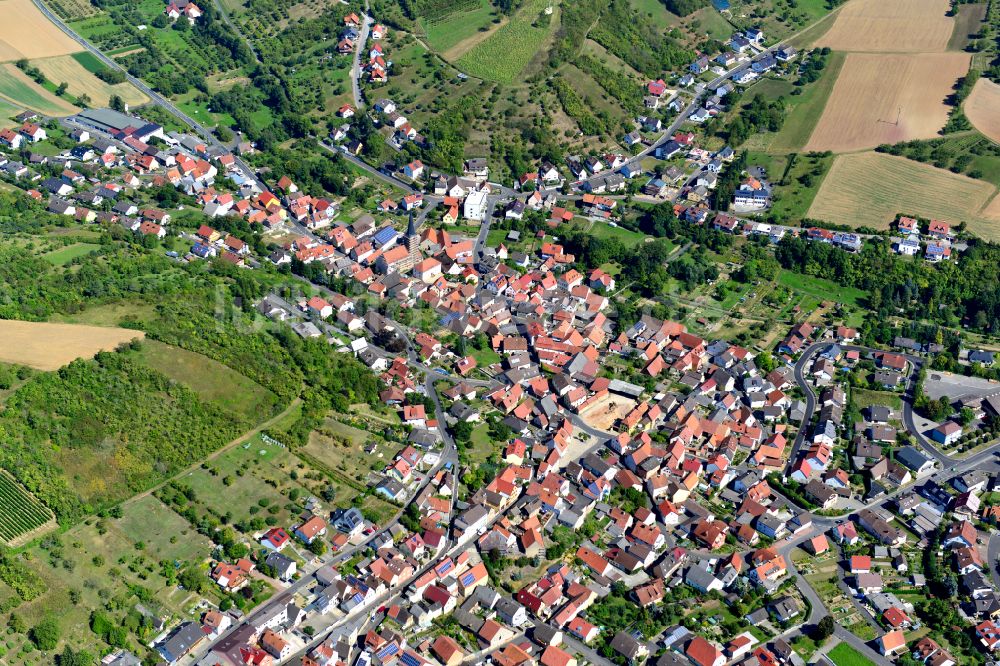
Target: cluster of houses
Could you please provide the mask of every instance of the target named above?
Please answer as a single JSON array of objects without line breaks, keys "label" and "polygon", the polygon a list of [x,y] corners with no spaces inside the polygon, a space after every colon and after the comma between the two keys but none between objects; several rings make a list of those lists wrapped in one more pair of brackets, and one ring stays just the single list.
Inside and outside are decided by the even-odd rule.
[{"label": "cluster of houses", "polygon": [[182,17],[186,18],[192,26],[204,13],[192,0],[168,0],[164,13],[169,18],[174,21]]},{"label": "cluster of houses", "polygon": [[[54,156],[31,153],[30,166],[0,155],[1,169],[23,186],[29,196],[46,205],[50,213],[70,216],[79,221],[119,224],[135,233],[163,238],[167,233],[172,216],[171,212],[143,204],[142,189],[171,186],[195,198],[208,218],[237,214],[252,223],[274,226],[291,216],[308,224],[321,224],[337,210],[329,200],[296,201],[294,192],[287,192],[284,203],[270,192],[262,191],[256,181],[242,170],[232,154],[206,144],[193,135],[165,131],[160,125],[107,109],[86,109],[69,120],[75,128],[69,135],[78,144],[66,153]],[[22,142],[34,143],[47,140],[45,130],[27,118],[19,131],[6,130],[0,133],[0,143],[13,150],[20,148]],[[221,244],[203,256],[214,256],[233,249],[229,260],[246,255],[246,245],[234,237],[224,239],[213,231],[211,235],[194,241],[208,246],[219,240]],[[32,169],[36,165],[56,165],[63,170],[57,176],[44,177]]]},{"label": "cluster of houses", "polygon": [[893,239],[893,248],[899,254],[905,256],[918,256],[923,249],[923,256],[926,260],[934,263],[951,260],[953,251],[954,233],[949,223],[938,220],[931,220],[926,224],[926,228],[921,228],[920,222],[913,218],[902,216],[896,220],[896,227],[900,237]]},{"label": "cluster of houses", "polygon": [[[388,82],[389,72],[392,66],[392,62],[386,60],[381,41],[386,36],[386,27],[380,24],[376,24],[371,29],[369,37],[373,42],[367,54],[367,64],[363,64],[363,70],[367,74],[369,83],[376,84],[383,84]],[[352,12],[343,18],[344,27],[337,45],[337,51],[342,54],[353,54],[361,37],[362,20],[356,13]],[[361,44],[362,48],[367,45]]]}]

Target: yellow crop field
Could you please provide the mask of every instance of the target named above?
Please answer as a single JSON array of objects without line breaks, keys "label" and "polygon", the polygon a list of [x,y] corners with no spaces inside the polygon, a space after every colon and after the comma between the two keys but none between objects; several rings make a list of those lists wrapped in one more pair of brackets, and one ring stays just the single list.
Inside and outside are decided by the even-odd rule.
[{"label": "yellow crop field", "polygon": [[45,17],[30,0],[0,0],[0,13],[4,18],[0,25],[0,61],[5,62],[25,58],[39,58],[74,53],[82,50],[80,46]]},{"label": "yellow crop field", "polygon": [[128,329],[45,322],[29,322],[14,320],[0,320],[0,362],[20,364],[47,371],[55,370],[78,358],[88,358],[100,351],[111,351],[122,343],[137,338],[144,338],[144,332]]},{"label": "yellow crop field", "polygon": [[904,213],[956,223],[966,221],[970,230],[983,237],[995,240],[1000,239],[1000,220],[988,220],[984,208],[996,191],[994,185],[901,157],[873,152],[837,156],[808,213],[809,217],[841,224],[887,228],[897,214]]},{"label": "yellow crop field", "polygon": [[804,150],[844,152],[872,148],[882,144],[934,137],[947,120],[950,108],[944,102],[957,81],[968,71],[970,55],[961,53],[885,54],[849,53],[844,63],[822,115]]},{"label": "yellow crop field", "polygon": [[891,53],[896,52],[942,52],[946,49],[953,31],[955,19],[946,15],[950,5],[949,0],[852,0],[840,10],[831,29],[817,41],[816,46],[826,46],[835,50]]},{"label": "yellow crop field", "polygon": [[103,81],[89,71],[72,56],[65,55],[31,61],[31,64],[39,68],[48,80],[57,84],[64,82],[68,84],[68,91],[72,96],[88,95],[95,106],[106,106],[112,94],[120,96],[124,102],[133,107],[143,104],[149,101],[145,95],[131,84],[127,82],[112,85]]},{"label": "yellow crop field", "polygon": [[986,79],[979,79],[964,104],[964,113],[973,126],[985,135],[994,141],[1000,143],[1000,85]]}]

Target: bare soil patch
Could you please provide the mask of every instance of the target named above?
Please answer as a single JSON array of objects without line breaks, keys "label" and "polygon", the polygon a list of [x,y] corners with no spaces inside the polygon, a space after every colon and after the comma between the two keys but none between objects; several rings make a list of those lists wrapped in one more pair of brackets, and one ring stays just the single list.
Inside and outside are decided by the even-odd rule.
[{"label": "bare soil patch", "polygon": [[635,400],[618,395],[610,393],[579,413],[580,417],[592,427],[603,430],[611,430],[613,425],[632,410],[637,404]]},{"label": "bare soil patch", "polygon": [[851,53],[847,57],[823,113],[804,150],[847,152],[910,140],[934,137],[947,120],[950,108],[945,101],[956,81],[968,71],[970,56],[962,53],[888,54]]},{"label": "bare soil patch", "polygon": [[120,344],[136,338],[144,338],[144,332],[129,329],[43,322],[29,322],[14,320],[0,320],[0,361],[20,364],[47,371],[55,370],[78,358],[91,357],[100,351],[112,351]]},{"label": "bare soil patch", "polygon": [[853,0],[841,9],[832,27],[817,41],[816,45],[829,47],[836,50],[874,52],[941,52],[947,48],[954,30],[955,19],[946,15],[950,5],[949,0]]}]

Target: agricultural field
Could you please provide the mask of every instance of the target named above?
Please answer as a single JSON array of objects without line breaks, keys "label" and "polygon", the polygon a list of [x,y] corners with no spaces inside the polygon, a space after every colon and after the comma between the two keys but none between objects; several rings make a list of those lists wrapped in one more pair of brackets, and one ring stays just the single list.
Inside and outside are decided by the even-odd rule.
[{"label": "agricultural field", "polygon": [[78,111],[77,107],[47,91],[24,73],[13,64],[5,63],[0,66],[0,97],[22,108],[29,108],[45,115],[58,117],[70,115]]},{"label": "agricultural field", "polygon": [[745,145],[749,149],[776,154],[800,151],[807,143],[822,115],[844,64],[845,54],[834,52],[828,58],[826,66],[819,79],[801,88],[801,95],[791,95],[795,87],[788,80],[764,79],[752,86],[746,94],[771,99],[784,96],[789,108],[782,128],[777,132],[763,132],[752,135]]},{"label": "agricultural field", "polygon": [[136,338],[144,338],[144,333],[135,330],[81,325],[43,322],[29,322],[13,320],[0,320],[0,337],[5,343],[0,349],[0,361],[25,365],[42,370],[55,370],[78,358],[88,358],[100,351],[114,350],[118,345]]},{"label": "agricultural field", "polygon": [[959,132],[949,133],[939,138],[903,143],[881,149],[890,154],[899,155],[957,173],[962,173],[972,178],[984,180],[1000,188],[1000,145],[988,138],[976,129]]},{"label": "agricultural field", "polygon": [[1000,196],[994,196],[992,200],[985,206],[982,213],[984,218],[988,221],[1000,225]]},{"label": "agricultural field", "polygon": [[273,414],[277,408],[277,398],[273,393],[225,365],[199,354],[153,340],[144,340],[138,357],[149,366],[177,382],[186,385],[197,393],[201,399],[212,402],[253,422],[259,421]]},{"label": "agricultural field", "polygon": [[0,471],[0,540],[9,545],[16,544],[50,523],[54,526],[52,512],[35,498],[13,478],[5,472]]},{"label": "agricultural field", "polygon": [[826,46],[835,50],[864,52],[901,53],[941,52],[946,50],[954,30],[955,19],[946,15],[950,7],[950,0],[896,0],[889,2],[882,0],[852,0],[840,10],[832,27],[816,42],[815,46]]},{"label": "agricultural field", "polygon": [[126,82],[111,85],[98,78],[74,54],[42,59],[31,61],[31,64],[41,70],[48,80],[58,84],[64,82],[68,84],[68,91],[72,96],[88,95],[92,103],[97,106],[106,106],[112,95],[117,95],[132,108],[149,102],[148,98],[130,83]]},{"label": "agricultural field", "polygon": [[58,16],[65,20],[77,20],[91,17],[97,15],[100,11],[97,7],[88,0],[49,0],[47,3]]},{"label": "agricultural field", "polygon": [[426,42],[430,47],[448,60],[456,60],[486,37],[496,13],[491,4],[485,0],[466,0],[449,6],[447,13],[422,17],[418,22],[424,33]]},{"label": "agricultural field", "polygon": [[548,0],[532,0],[520,9],[510,21],[484,41],[476,45],[458,60],[457,65],[468,74],[478,78],[510,84],[525,69],[545,40],[558,25],[557,14],[546,15],[545,10],[554,5]]},{"label": "agricultural field", "polygon": [[968,71],[969,54],[956,53],[894,54],[850,53],[847,57],[831,93],[829,101],[806,146],[805,150],[843,152],[861,150],[879,145],[935,136],[947,120],[950,108],[945,101],[957,81]]},{"label": "agricultural field", "polygon": [[963,107],[964,114],[973,126],[995,142],[1000,143],[1000,85],[982,77],[976,83],[971,93],[965,101]]},{"label": "agricultural field", "polygon": [[978,32],[986,16],[987,5],[983,3],[975,4],[957,4],[957,14],[954,21],[954,30],[947,46],[948,50],[964,50],[972,40],[971,36]]},{"label": "agricultural field", "polygon": [[967,221],[971,231],[988,239],[1000,239],[1000,224],[986,220],[984,207],[997,189],[988,183],[899,157],[871,152],[837,156],[809,211],[809,217],[841,224],[886,228],[899,213],[954,222]]},{"label": "agricultural field", "polygon": [[0,62],[13,61],[22,58],[38,58],[70,54],[81,50],[80,46],[41,13],[31,0],[1,0],[0,7],[3,11],[4,19],[3,24],[0,28]]}]

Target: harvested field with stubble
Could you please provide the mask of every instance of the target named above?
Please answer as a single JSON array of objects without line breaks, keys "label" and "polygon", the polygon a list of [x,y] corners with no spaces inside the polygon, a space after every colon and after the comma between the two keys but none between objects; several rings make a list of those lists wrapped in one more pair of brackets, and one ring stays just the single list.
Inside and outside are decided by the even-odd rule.
[{"label": "harvested field with stubble", "polygon": [[131,107],[139,106],[149,101],[147,97],[131,84],[127,82],[111,85],[100,79],[84,67],[77,59],[70,55],[65,55],[31,61],[31,64],[39,68],[48,80],[58,84],[64,82],[68,84],[68,91],[72,96],[88,95],[94,104],[100,106],[108,105],[111,95],[117,95]]},{"label": "harvested field with stubble", "polygon": [[983,217],[989,222],[994,222],[1000,227],[1000,196],[996,196],[983,208]]},{"label": "harvested field with stubble", "polygon": [[889,53],[942,52],[946,49],[954,31],[955,19],[946,15],[950,5],[949,0],[853,0],[841,9],[832,27],[814,45],[844,51],[878,52]]},{"label": "harvested field with stubble", "polygon": [[915,139],[933,138],[946,122],[950,108],[945,102],[955,83],[968,71],[970,55],[962,53],[887,54],[850,53],[847,57],[822,115],[805,148],[809,151],[849,152]]},{"label": "harvested field with stubble", "polygon": [[0,0],[0,14],[4,15],[4,20],[0,25],[0,61],[11,61],[23,58],[37,58],[68,54],[81,51],[81,47],[44,16],[30,0]]},{"label": "harvested field with stubble", "polygon": [[29,322],[14,320],[0,320],[0,362],[20,364],[47,371],[55,370],[78,358],[90,358],[100,351],[112,351],[120,344],[136,338],[144,338],[144,332],[129,329],[43,322]]},{"label": "harvested field with stubble", "polygon": [[966,116],[973,126],[989,138],[995,142],[1000,143],[1000,85],[984,78],[977,81],[972,92],[965,101],[963,109]]},{"label": "harvested field with stubble", "polygon": [[987,219],[984,208],[997,191],[992,185],[925,164],[882,153],[867,152],[837,156],[807,215],[812,218],[858,227],[888,228],[891,221],[900,213],[944,220],[953,223],[966,221],[970,231],[985,238],[1000,240],[1000,222]]}]

